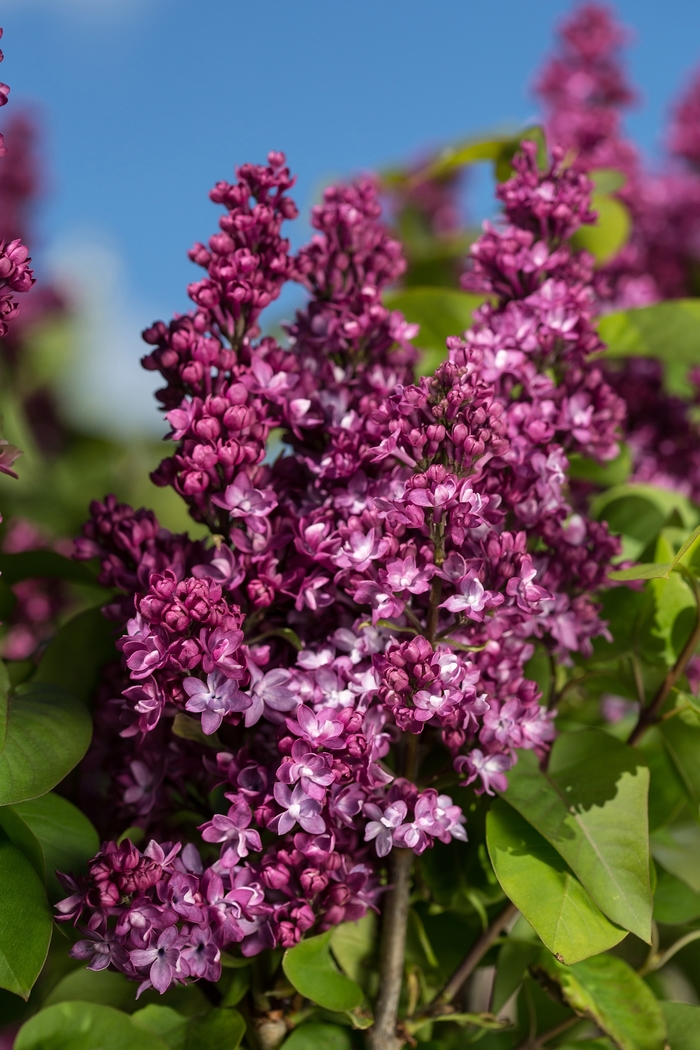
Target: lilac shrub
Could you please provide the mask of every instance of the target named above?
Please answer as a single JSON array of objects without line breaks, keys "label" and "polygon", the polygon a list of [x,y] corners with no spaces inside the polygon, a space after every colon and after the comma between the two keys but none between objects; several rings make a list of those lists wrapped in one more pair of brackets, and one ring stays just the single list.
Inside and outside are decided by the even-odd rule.
[{"label": "lilac shrub", "polygon": [[[145,366],[166,380],[159,394],[175,449],[153,474],[156,484],[173,486],[213,536],[208,543],[169,534],[149,511],[135,511],[111,498],[93,505],[76,556],[101,559],[101,582],[116,592],[105,613],[120,627],[121,666],[111,676],[102,716],[112,735],[97,741],[124,819],[144,830],[148,845],[106,842],[85,877],[62,876],[70,895],[58,905],[59,919],[78,923],[85,934],[71,954],[163,992],[174,982],[219,977],[223,950],[250,956],[361,916],[381,903],[384,860],[393,852],[420,855],[436,843],[467,839],[465,812],[450,796],[431,786],[425,759],[438,753],[449,779],[490,795],[504,789],[519,748],[544,757],[554,736],[553,716],[525,669],[537,639],[564,664],[606,631],[593,596],[619,546],[604,527],[570,506],[566,484],[567,456],[576,451],[603,461],[615,456],[624,407],[594,361],[602,345],[594,329],[593,259],[566,243],[579,224],[592,222],[590,179],[558,153],[543,173],[526,143],[511,178],[498,189],[505,217],[473,245],[465,286],[489,294],[469,333],[448,339],[448,358],[431,377],[414,378],[416,327],[383,305],[382,294],[405,270],[401,248],[382,224],[376,184],[370,179],[328,189],[312,213],[313,239],[294,256],[280,231],[297,210],[288,193],[293,183],[281,154],[270,154],[268,166],[243,165],[234,184],[218,183],[210,197],[225,208],[218,232],[189,255],[207,274],[188,288],[193,310],[147,330]],[[165,839],[168,792],[191,775],[205,792],[220,787],[229,806],[203,820],[197,842]],[[261,335],[260,314],[290,279],[308,290],[308,302],[287,327],[285,342]]]}]

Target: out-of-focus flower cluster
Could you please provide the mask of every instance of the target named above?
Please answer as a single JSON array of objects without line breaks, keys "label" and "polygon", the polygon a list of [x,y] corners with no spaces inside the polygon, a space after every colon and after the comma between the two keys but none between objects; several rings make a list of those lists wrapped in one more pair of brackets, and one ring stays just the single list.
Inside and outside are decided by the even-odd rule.
[{"label": "out-of-focus flower cluster", "polygon": [[[29,267],[30,259],[28,250],[18,237],[10,239],[4,237],[0,239],[0,337],[7,334],[9,321],[17,315],[19,307],[15,294],[26,293],[34,283],[33,273]],[[7,85],[0,83],[0,108],[7,103],[10,89]],[[3,138],[0,134],[0,158],[8,154]],[[4,57],[0,51],[0,63]],[[0,38],[3,33],[0,28]]]},{"label": "out-of-focus flower cluster", "polygon": [[[378,900],[382,859],[396,846],[421,853],[435,843],[466,838],[463,809],[420,777],[423,759],[441,754],[445,778],[490,794],[504,787],[518,747],[545,753],[554,734],[552,718],[524,670],[537,638],[563,661],[603,631],[593,596],[617,547],[603,527],[573,512],[566,495],[567,452],[579,450],[603,460],[615,456],[622,405],[590,358],[602,347],[593,328],[592,260],[566,243],[580,223],[592,221],[589,180],[557,156],[544,173],[527,145],[501,195],[507,216],[503,227],[488,226],[474,248],[467,284],[493,295],[466,336],[448,339],[449,358],[432,376],[413,381],[415,327],[384,307],[381,292],[404,272],[401,250],[381,223],[376,185],[369,179],[329,189],[311,217],[317,234],[295,257],[280,234],[282,220],[296,215],[283,156],[271,153],[267,167],[243,166],[234,185],[218,184],[212,198],[226,207],[218,233],[190,254],[208,276],[190,288],[193,312],[144,333],[152,350],[143,363],[167,381],[160,394],[177,451],[156,471],[156,481],[174,486],[214,535],[210,546],[162,530],[152,514],[107,501],[94,505],[77,556],[101,559],[101,581],[121,593],[106,612],[122,626],[122,695],[106,704],[112,725],[122,727],[110,762],[124,815],[150,833],[167,823],[165,798],[190,778],[203,798],[215,787],[228,803],[202,815],[201,850],[152,840],[142,853],[129,843],[106,843],[85,880],[66,880],[69,897],[59,905],[60,917],[88,924],[73,954],[99,968],[109,965],[163,992],[172,981],[219,976],[220,951],[237,943],[245,956],[360,916]],[[258,316],[289,278],[305,285],[310,301],[287,328],[286,344],[259,335]],[[282,433],[284,452],[271,463],[264,458],[271,429]]]},{"label": "out-of-focus flower cluster", "polygon": [[[545,106],[548,140],[573,153],[584,169],[615,169],[627,180],[617,193],[629,210],[632,221],[632,233],[626,246],[596,273],[594,282],[600,310],[646,306],[661,299],[698,295],[700,250],[700,82],[696,76],[675,108],[667,140],[670,156],[662,173],[646,171],[635,148],[623,137],[622,111],[634,98],[622,68],[619,49],[626,36],[608,8],[586,3],[562,25],[559,53],[547,63],[536,84]],[[654,361],[632,358],[623,367],[606,369],[606,378],[628,405],[627,439],[633,458],[633,479],[676,489],[696,499],[700,498],[700,439],[692,402],[665,393],[661,367]]]}]

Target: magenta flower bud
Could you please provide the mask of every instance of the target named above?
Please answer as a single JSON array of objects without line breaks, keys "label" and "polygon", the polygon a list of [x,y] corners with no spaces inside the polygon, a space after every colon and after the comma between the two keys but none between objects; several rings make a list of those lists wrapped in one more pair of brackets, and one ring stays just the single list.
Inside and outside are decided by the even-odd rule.
[{"label": "magenta flower bud", "polygon": [[304,870],[300,876],[301,884],[307,894],[314,896],[323,891],[328,884],[328,876],[316,869],[310,868]]}]

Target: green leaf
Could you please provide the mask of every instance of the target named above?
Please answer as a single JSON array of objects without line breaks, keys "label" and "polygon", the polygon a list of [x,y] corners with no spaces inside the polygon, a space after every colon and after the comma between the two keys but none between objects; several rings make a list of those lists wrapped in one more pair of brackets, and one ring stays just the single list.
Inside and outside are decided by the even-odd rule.
[{"label": "green leaf", "polygon": [[663,579],[668,580],[671,572],[671,567],[670,563],[644,563],[620,570],[612,570],[607,574],[611,580],[623,582],[638,581],[657,579]]},{"label": "green leaf", "polygon": [[44,1008],[58,1003],[75,1001],[86,1002],[112,1007],[121,1010],[128,1010],[134,1003],[134,985],[123,974],[109,970],[94,971],[87,969],[83,964],[74,970],[65,975],[50,991],[43,1003]]},{"label": "green leaf", "polygon": [[185,1050],[188,1020],[172,1008],[155,1004],[150,1004],[130,1015],[133,1023],[160,1037],[171,1050]]},{"label": "green leaf", "polygon": [[82,612],[62,626],[47,647],[34,676],[33,683],[45,682],[65,689],[84,702],[88,702],[97,684],[99,673],[104,663],[117,658],[114,642],[114,625],[106,620],[99,608],[91,608]]},{"label": "green leaf", "polygon": [[490,1007],[494,1014],[498,1014],[520,986],[527,969],[540,955],[541,949],[537,942],[521,940],[508,940],[501,947],[498,957]]},{"label": "green leaf", "polygon": [[46,867],[44,855],[41,845],[31,829],[14,808],[9,807],[0,807],[0,826],[12,843],[23,852],[32,865],[43,885],[46,880]]},{"label": "green leaf", "polygon": [[[51,900],[58,900],[65,896],[65,891],[56,877],[55,871],[81,873],[87,871],[87,863],[98,852],[100,843],[96,830],[87,817],[74,805],[59,795],[49,793],[43,796],[19,803],[12,808],[32,832],[40,844],[45,864],[47,892]],[[0,822],[4,812],[0,809]]]},{"label": "green leaf", "polygon": [[504,891],[522,913],[551,952],[563,961],[575,962],[606,950],[618,943],[626,936],[626,931],[611,923],[594,902],[556,850],[515,810],[501,800],[496,800],[487,817],[487,844],[493,867]]},{"label": "green leaf", "polygon": [[651,846],[653,857],[669,872],[686,883],[696,892],[700,894],[700,829],[697,824],[687,824],[658,829],[651,837]]},{"label": "green leaf", "polygon": [[246,1022],[240,1013],[234,1009],[222,1009],[214,1008],[202,1017],[195,1017],[189,1023],[185,1045],[187,1050],[237,1050],[246,1031]]},{"label": "green leaf", "polygon": [[569,455],[569,476],[578,480],[585,480],[607,488],[611,486],[624,483],[630,475],[632,468],[632,456],[628,445],[623,443],[619,454],[615,459],[603,462],[574,453]]},{"label": "green leaf", "polygon": [[387,293],[383,299],[387,308],[401,311],[409,322],[419,324],[420,330],[414,341],[417,347],[424,351],[418,370],[419,374],[430,375],[447,356],[446,339],[450,336],[459,336],[473,324],[473,311],[485,301],[485,297],[467,293],[454,289],[429,286],[417,286]]},{"label": "green leaf", "polygon": [[52,917],[41,880],[28,859],[9,839],[1,838],[0,843],[0,986],[26,999],[43,966],[47,954],[52,932]]},{"label": "green leaf", "polygon": [[85,1002],[74,1001],[56,1004],[42,1010],[23,1025],[16,1038],[13,1050],[167,1050],[167,1044],[152,1031],[133,1023],[129,1016],[111,1007]]},{"label": "green leaf", "polygon": [[672,925],[684,924],[692,921],[700,917],[700,894],[693,891],[686,883],[660,867],[657,870],[657,884],[654,897],[654,920],[660,923]]},{"label": "green leaf", "polygon": [[685,497],[679,493],[642,483],[616,485],[597,496],[591,503],[591,512],[594,517],[607,521],[612,532],[634,539],[638,544],[637,552],[629,557],[636,557],[650,541],[654,540],[671,516],[677,514],[686,529],[694,529],[698,524],[698,509]]},{"label": "green leaf", "polygon": [[58,578],[82,584],[90,584],[96,587],[100,587],[96,574],[84,563],[63,556],[52,550],[38,550],[15,553],[0,553],[0,572],[7,583],[11,585],[26,579],[37,578]]},{"label": "green leaf", "polygon": [[605,356],[614,357],[641,356],[656,358],[664,364],[666,372],[666,386],[674,393],[685,395],[691,393],[687,378],[687,371],[700,360],[700,299],[675,299],[640,308],[607,314],[601,318],[598,326],[601,339],[609,346]]},{"label": "green leaf", "polygon": [[352,1010],[361,1003],[363,995],[361,988],[354,982],[339,972],[332,959],[329,948],[331,936],[331,931],[305,939],[295,946],[285,951],[282,962],[284,972],[291,983],[301,994],[327,1009],[338,1012]]},{"label": "green leaf", "polygon": [[366,972],[366,960],[371,954],[375,943],[376,927],[376,918],[373,912],[369,912],[359,921],[343,923],[333,928],[331,935],[330,945],[332,953],[345,974],[353,981],[360,982],[363,972]]},{"label": "green leaf", "polygon": [[660,1006],[647,985],[624,961],[611,955],[599,955],[566,968],[560,963],[543,951],[534,973],[546,982],[556,982],[565,1000],[577,1015],[590,1018],[615,1044],[621,1050],[663,1050],[666,1042],[666,1026]]},{"label": "green leaf", "polygon": [[345,1027],[323,1023],[308,1023],[295,1028],[283,1044],[282,1050],[352,1050],[353,1043],[351,1030]]},{"label": "green leaf", "polygon": [[654,727],[645,736],[640,745],[650,769],[649,812],[649,824],[651,833],[670,823],[679,815],[686,803],[686,795],[672,763],[663,745],[662,738],[658,728]]},{"label": "green leaf", "polygon": [[[443,177],[468,165],[484,161],[493,161],[496,167],[497,179],[502,180],[511,174],[511,161],[523,141],[528,140],[535,141],[538,145],[538,163],[541,169],[546,165],[547,160],[544,133],[540,126],[532,125],[516,132],[471,138],[444,148],[431,162],[427,167],[412,177],[422,179]],[[390,173],[385,180],[390,183],[406,181],[406,176]]]},{"label": "green leaf", "polygon": [[658,728],[666,751],[679,777],[688,798],[692,805],[696,819],[700,819],[700,728],[686,723],[680,715],[660,722]]},{"label": "green leaf", "polygon": [[91,719],[84,705],[65,690],[43,683],[31,682],[19,687],[10,698],[0,695],[0,805],[15,804],[44,794],[60,782],[81,759],[87,750],[91,739]]},{"label": "green leaf", "polygon": [[237,1005],[246,993],[250,985],[250,979],[251,973],[250,966],[234,968],[231,973],[229,983],[223,996],[220,1003],[221,1007],[232,1007]]},{"label": "green leaf", "polygon": [[559,853],[598,906],[612,922],[650,942],[652,899],[649,876],[647,799],[650,774],[641,755],[601,730],[587,729],[561,734],[554,744],[547,773],[542,771],[533,752],[519,752],[517,765],[509,772],[509,785],[504,797]]},{"label": "green leaf", "polygon": [[592,208],[599,214],[595,225],[582,225],[572,236],[571,243],[575,250],[585,250],[591,253],[599,265],[604,263],[617,254],[627,241],[631,228],[631,220],[629,212],[623,203],[605,193],[594,192],[592,196]]},{"label": "green leaf", "polygon": [[677,1002],[662,1002],[660,1006],[666,1021],[671,1050],[700,1050],[700,1006]]},{"label": "green leaf", "polygon": [[607,194],[615,193],[625,185],[627,178],[623,173],[616,169],[594,169],[588,173],[588,177],[594,182],[597,192]]}]

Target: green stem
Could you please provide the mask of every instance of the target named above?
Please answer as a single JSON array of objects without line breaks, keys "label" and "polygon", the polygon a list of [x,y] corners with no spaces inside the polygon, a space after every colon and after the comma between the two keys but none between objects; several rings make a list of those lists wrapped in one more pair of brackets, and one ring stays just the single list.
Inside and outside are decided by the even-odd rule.
[{"label": "green stem", "polygon": [[659,721],[659,713],[678,680],[684,673],[700,642],[700,585],[694,577],[690,577],[690,582],[694,592],[696,603],[696,620],[693,630],[676,662],[666,675],[650,704],[641,710],[637,723],[628,740],[628,744],[632,746],[636,745],[649,728]]},{"label": "green stem", "polygon": [[434,646],[436,638],[439,612],[438,608],[442,594],[442,579],[434,575],[431,585],[430,602],[427,620],[426,635],[432,646]]},{"label": "green stem", "polygon": [[641,976],[660,969],[679,951],[687,945],[695,941],[700,940],[700,930],[694,930],[681,938],[661,954],[654,956],[648,960],[639,972]]}]

